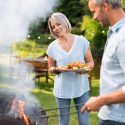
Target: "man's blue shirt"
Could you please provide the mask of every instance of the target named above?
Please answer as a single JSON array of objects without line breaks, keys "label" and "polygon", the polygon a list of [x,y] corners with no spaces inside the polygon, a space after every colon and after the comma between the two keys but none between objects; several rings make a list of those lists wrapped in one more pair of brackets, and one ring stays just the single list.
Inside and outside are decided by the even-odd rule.
[{"label": "man's blue shirt", "polygon": [[[102,61],[100,76],[100,95],[104,95],[110,93],[111,93],[121,88],[125,94],[125,18],[123,18],[113,26],[109,28],[109,32],[108,33],[111,33],[109,37],[110,38],[107,38],[106,46],[105,47],[103,56]],[[122,122],[125,122],[125,104],[112,104],[114,105],[109,105],[103,106],[99,112],[99,118],[101,118],[103,120],[110,120]],[[108,37],[109,34],[107,34]]]}]

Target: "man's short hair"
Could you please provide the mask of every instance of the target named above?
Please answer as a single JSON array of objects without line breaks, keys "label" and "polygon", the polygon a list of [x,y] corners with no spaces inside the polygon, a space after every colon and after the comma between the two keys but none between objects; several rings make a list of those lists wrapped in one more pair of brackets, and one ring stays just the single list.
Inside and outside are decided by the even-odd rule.
[{"label": "man's short hair", "polygon": [[[104,3],[108,3],[111,7],[112,9],[121,7],[122,5],[122,0],[93,0],[97,5],[102,6],[103,6]],[[90,1],[92,0],[87,0]]]}]

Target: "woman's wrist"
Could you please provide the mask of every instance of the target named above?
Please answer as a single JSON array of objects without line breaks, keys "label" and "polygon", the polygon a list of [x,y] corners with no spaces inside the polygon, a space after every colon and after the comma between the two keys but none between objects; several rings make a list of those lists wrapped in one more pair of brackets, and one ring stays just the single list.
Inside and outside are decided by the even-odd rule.
[{"label": "woman's wrist", "polygon": [[55,73],[54,72],[56,68],[56,67],[53,66],[49,68],[49,70],[51,73]]},{"label": "woman's wrist", "polygon": [[61,73],[60,72],[57,68],[53,66],[54,67],[51,67],[49,68],[51,73],[57,74]]}]

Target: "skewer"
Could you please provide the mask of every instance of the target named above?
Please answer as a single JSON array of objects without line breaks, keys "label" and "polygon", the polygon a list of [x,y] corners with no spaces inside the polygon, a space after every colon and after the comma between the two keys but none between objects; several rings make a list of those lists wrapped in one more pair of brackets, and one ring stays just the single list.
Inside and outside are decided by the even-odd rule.
[{"label": "skewer", "polygon": [[[30,114],[28,115],[38,115],[43,116],[40,118],[44,119],[42,118],[48,118],[52,117],[61,116],[72,114],[74,114],[80,112],[80,110],[77,111],[68,113],[61,114],[49,115],[50,116],[41,115],[40,113],[36,113]],[[84,105],[86,103],[80,103],[78,104],[69,106],[65,106],[60,108],[52,108],[43,110],[40,112],[52,111],[53,110],[62,109],[70,107],[72,108],[73,107],[81,105]]]},{"label": "skewer", "polygon": [[44,112],[54,110],[67,108],[72,107],[70,108],[75,107],[80,105],[84,105],[86,103],[80,103],[78,104],[69,106],[65,106],[60,108],[54,108],[46,109],[42,111],[42,112],[46,111]]}]

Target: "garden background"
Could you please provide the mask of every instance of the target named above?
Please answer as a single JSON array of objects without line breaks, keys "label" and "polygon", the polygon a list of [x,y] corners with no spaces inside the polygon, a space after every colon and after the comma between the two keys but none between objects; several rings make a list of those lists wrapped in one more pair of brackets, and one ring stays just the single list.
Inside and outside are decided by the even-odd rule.
[{"label": "garden background", "polygon": [[[90,45],[93,57],[95,62],[95,66],[92,72],[92,85],[90,93],[90,96],[97,96],[99,92],[99,73],[101,60],[106,39],[106,35],[107,29],[103,27],[97,22],[92,19],[92,16],[88,8],[86,0],[58,0],[58,4],[53,8],[53,11],[49,12],[46,18],[39,17],[37,20],[31,22],[28,28],[28,34],[26,38],[27,39],[17,41],[12,44],[11,45],[11,52],[22,59],[27,58],[36,58],[45,54],[48,46],[54,39],[52,37],[49,32],[47,22],[49,15],[53,13],[54,12],[61,12],[65,14],[67,16],[71,23],[72,27],[72,33],[80,35],[82,35],[87,38],[90,42]],[[40,78],[40,81],[35,82],[35,85],[30,92],[37,98],[40,103],[42,108],[45,109],[56,108],[56,104],[55,99],[53,95],[53,81],[50,80],[48,84],[46,84],[45,79],[45,77]],[[98,120],[97,115],[97,113],[91,112],[90,113],[90,117],[91,125],[96,125]],[[71,118],[70,123],[72,125],[78,125],[76,112],[75,114],[71,114]],[[50,117],[49,120],[49,125],[58,125],[58,117]],[[47,112],[48,116],[54,115],[58,113],[57,110],[55,110],[51,112]],[[1,67],[0,70],[0,78],[2,78],[4,73],[4,72]],[[0,86],[2,89],[5,84],[4,85],[4,80],[0,80]],[[75,112],[75,108],[71,108],[71,112]],[[125,1],[123,1],[122,6],[123,4],[123,8],[125,8]],[[54,79],[54,77],[52,74],[51,78]],[[72,104],[73,106],[73,101]]]}]

